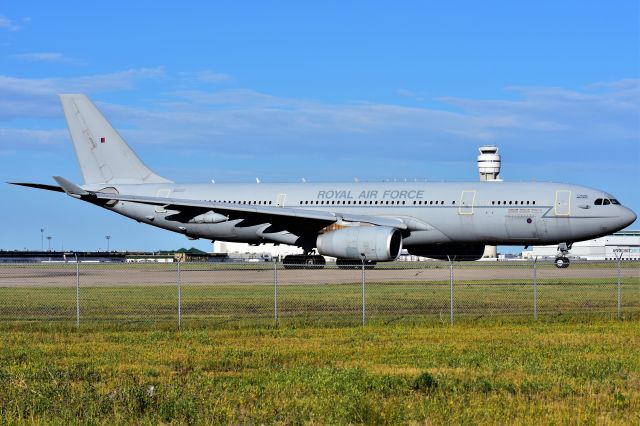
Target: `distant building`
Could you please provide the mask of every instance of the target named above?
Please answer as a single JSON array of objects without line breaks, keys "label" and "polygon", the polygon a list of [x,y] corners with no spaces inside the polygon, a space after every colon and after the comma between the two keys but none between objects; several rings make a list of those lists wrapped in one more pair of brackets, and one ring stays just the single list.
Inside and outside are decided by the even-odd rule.
[{"label": "distant building", "polygon": [[116,252],[75,252],[41,251],[8,251],[0,250],[0,263],[62,263],[71,262],[75,263],[76,259],[82,263],[102,263],[104,262],[119,263],[125,262],[126,253]]},{"label": "distant building", "polygon": [[240,243],[219,241],[215,241],[212,248],[214,254],[227,254],[231,259],[246,260],[270,260],[274,258],[282,259],[285,256],[291,254],[302,254],[302,249],[296,246],[267,244],[262,244],[258,246],[254,246],[244,243]]},{"label": "distant building", "polygon": [[225,254],[221,254],[207,253],[193,248],[191,249],[182,249],[174,251],[140,252],[68,252],[46,251],[6,251],[0,250],[0,263],[74,263],[77,261],[81,263],[162,263],[185,262],[220,262],[229,261],[229,257]]},{"label": "distant building", "polygon": [[[570,252],[570,256],[582,258],[588,260],[617,260],[618,256],[623,260],[640,260],[640,230],[623,230],[607,236],[585,241],[574,243]],[[546,245],[544,246],[533,246],[531,250],[523,252],[523,258],[542,257],[555,257],[557,252],[557,245]]]}]

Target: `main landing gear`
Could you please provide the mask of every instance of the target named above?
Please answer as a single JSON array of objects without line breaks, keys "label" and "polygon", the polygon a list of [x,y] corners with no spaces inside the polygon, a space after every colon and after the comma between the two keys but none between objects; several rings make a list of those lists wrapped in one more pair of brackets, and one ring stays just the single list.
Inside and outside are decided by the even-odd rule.
[{"label": "main landing gear", "polygon": [[320,269],[325,267],[326,261],[324,257],[320,255],[312,254],[302,254],[298,255],[289,255],[285,256],[283,260],[283,264],[285,269]]},{"label": "main landing gear", "polygon": [[[362,269],[362,261],[358,260],[344,259],[337,259],[336,264],[337,268],[342,269]],[[375,261],[365,260],[365,269],[373,269],[377,263]]]},{"label": "main landing gear", "polygon": [[555,259],[555,266],[558,268],[568,268],[570,264],[570,260],[567,256],[572,245],[573,244],[561,243],[558,246],[558,252]]}]

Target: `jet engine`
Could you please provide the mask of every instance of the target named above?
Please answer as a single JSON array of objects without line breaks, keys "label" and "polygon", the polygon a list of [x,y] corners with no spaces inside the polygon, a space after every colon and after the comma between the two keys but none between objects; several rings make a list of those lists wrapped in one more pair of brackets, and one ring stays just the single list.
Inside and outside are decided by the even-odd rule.
[{"label": "jet engine", "polygon": [[450,244],[436,244],[413,246],[407,247],[408,252],[412,255],[431,258],[433,259],[444,260],[473,261],[482,258],[485,246],[482,244],[466,243],[454,243]]},{"label": "jet engine", "polygon": [[316,242],[316,246],[319,253],[323,255],[330,256],[342,259],[360,259],[362,254],[370,261],[391,261],[397,258],[402,248],[402,235],[400,231],[394,228],[377,226],[358,226],[345,229],[337,230],[319,235]]}]

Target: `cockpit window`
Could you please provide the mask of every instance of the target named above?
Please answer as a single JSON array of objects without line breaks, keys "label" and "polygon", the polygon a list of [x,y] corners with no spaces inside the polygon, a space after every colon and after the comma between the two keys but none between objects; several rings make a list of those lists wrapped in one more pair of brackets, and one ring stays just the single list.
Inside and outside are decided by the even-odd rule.
[{"label": "cockpit window", "polygon": [[603,200],[600,198],[599,198],[595,200],[595,205],[602,205]]},{"label": "cockpit window", "polygon": [[619,201],[615,199],[611,199],[610,202],[611,200],[611,204],[616,205],[620,205]]},{"label": "cockpit window", "polygon": [[609,199],[604,199],[603,201],[603,205],[609,205],[610,203]]}]

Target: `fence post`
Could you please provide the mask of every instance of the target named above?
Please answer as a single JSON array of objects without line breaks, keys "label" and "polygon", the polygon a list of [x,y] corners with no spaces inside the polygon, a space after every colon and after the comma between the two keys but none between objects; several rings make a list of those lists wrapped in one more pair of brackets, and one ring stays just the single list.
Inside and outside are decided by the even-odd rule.
[{"label": "fence post", "polygon": [[177,306],[178,320],[178,329],[182,328],[181,327],[181,272],[180,261],[178,261],[177,264],[177,273],[176,277],[177,289],[178,302]]},{"label": "fence post", "polygon": [[80,324],[80,279],[79,260],[76,252],[75,256],[76,262],[76,327],[79,328]]},{"label": "fence post", "polygon": [[278,261],[275,257],[274,264],[274,319],[276,323],[277,326],[278,323],[278,270],[277,265]]},{"label": "fence post", "polygon": [[365,265],[366,257],[364,253],[361,253],[361,263],[362,271],[361,269],[362,281],[362,326],[364,326],[366,321],[366,311],[365,290]]},{"label": "fence post", "polygon": [[621,251],[617,257],[618,264],[617,285],[617,317],[619,321],[621,318],[621,263],[622,253]]},{"label": "fence post", "polygon": [[447,257],[449,261],[450,271],[450,325],[453,325],[454,321],[454,288],[453,267],[453,259],[451,259],[448,255]]},{"label": "fence post", "polygon": [[534,320],[537,320],[537,256],[534,256],[533,269],[534,274],[533,277],[533,310]]}]

